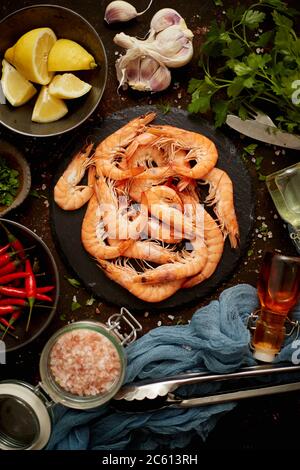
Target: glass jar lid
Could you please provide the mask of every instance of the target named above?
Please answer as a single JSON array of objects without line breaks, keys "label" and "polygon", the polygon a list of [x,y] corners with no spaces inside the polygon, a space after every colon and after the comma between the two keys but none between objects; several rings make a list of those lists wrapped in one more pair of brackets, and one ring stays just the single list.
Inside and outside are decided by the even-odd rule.
[{"label": "glass jar lid", "polygon": [[46,398],[38,389],[24,382],[18,381],[2,381],[0,384],[0,450],[39,450],[45,447],[50,437],[51,431],[51,416],[48,403]]},{"label": "glass jar lid", "polygon": [[60,403],[68,407],[78,409],[91,409],[106,403],[115,395],[123,383],[125,374],[126,362],[125,352],[117,337],[104,325],[95,321],[80,321],[68,325],[62,328],[53,335],[47,343],[42,352],[40,363],[41,386],[55,403]]}]

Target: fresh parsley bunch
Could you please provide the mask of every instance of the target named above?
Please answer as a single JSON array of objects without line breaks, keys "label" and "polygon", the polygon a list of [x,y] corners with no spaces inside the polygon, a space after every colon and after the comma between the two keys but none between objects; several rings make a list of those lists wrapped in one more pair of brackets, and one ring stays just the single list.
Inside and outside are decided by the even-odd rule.
[{"label": "fresh parsley bunch", "polygon": [[[189,84],[189,91],[193,96],[188,110],[193,113],[205,113],[210,110],[214,112],[216,128],[224,123],[229,112],[235,112],[243,119],[248,118],[248,109],[253,106],[262,110],[267,109],[275,119],[279,127],[290,132],[300,132],[300,39],[295,32],[292,18],[299,13],[280,0],[261,0],[249,7],[243,6],[228,9],[224,21],[218,23],[214,20],[202,46],[200,64],[204,72],[204,79],[192,79]],[[266,29],[265,25],[271,25],[270,29]],[[220,65],[217,69],[214,64]]]},{"label": "fresh parsley bunch", "polygon": [[10,206],[12,203],[17,193],[20,184],[19,177],[19,173],[17,170],[13,169],[8,166],[6,160],[0,157],[0,206]]}]

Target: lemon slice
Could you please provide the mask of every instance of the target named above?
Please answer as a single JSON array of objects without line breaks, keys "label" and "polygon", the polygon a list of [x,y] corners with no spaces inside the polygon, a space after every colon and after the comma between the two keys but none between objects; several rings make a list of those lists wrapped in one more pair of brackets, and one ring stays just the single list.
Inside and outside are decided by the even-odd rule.
[{"label": "lemon slice", "polygon": [[61,99],[51,96],[47,86],[43,86],[40,92],[34,107],[32,115],[32,121],[40,123],[46,123],[53,122],[58,120],[67,114],[68,110],[66,104]]},{"label": "lemon slice", "polygon": [[77,43],[71,40],[65,39],[59,39],[55,44],[51,50],[49,54],[48,63],[48,70],[52,72],[67,71],[85,70],[94,69],[97,65],[93,56],[87,52],[84,48]]},{"label": "lemon slice", "polygon": [[36,92],[35,87],[28,81],[11,65],[4,59],[2,62],[2,75],[1,82],[3,93],[4,95],[11,105],[16,107],[24,104],[32,98]]},{"label": "lemon slice", "polygon": [[81,80],[73,74],[69,73],[66,73],[62,75],[56,75],[52,80],[49,86],[49,93],[53,96],[57,98],[66,99],[72,99],[80,97],[89,92],[92,87],[91,85]]},{"label": "lemon slice", "polygon": [[6,51],[6,58],[12,62],[12,63],[25,78],[33,82],[44,85],[48,84],[51,80],[53,74],[48,72],[48,57],[50,49],[52,48],[56,41],[55,33],[49,28],[38,28],[30,31],[23,35],[12,48]]}]

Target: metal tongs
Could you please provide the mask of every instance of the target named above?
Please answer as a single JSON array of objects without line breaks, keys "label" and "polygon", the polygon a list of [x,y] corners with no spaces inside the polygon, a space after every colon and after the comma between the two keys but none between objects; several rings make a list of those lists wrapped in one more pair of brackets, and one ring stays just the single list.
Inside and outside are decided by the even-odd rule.
[{"label": "metal tongs", "polygon": [[115,396],[112,402],[113,406],[124,411],[140,412],[157,410],[165,408],[187,408],[231,402],[249,398],[282,393],[300,390],[300,382],[294,382],[277,385],[263,386],[256,388],[251,388],[186,399],[178,396],[173,393],[176,389],[182,386],[191,384],[225,382],[241,379],[295,372],[300,372],[300,365],[271,365],[267,366],[263,365],[259,366],[246,367],[236,372],[224,374],[191,373],[174,376],[153,381],[141,381],[123,386]]}]

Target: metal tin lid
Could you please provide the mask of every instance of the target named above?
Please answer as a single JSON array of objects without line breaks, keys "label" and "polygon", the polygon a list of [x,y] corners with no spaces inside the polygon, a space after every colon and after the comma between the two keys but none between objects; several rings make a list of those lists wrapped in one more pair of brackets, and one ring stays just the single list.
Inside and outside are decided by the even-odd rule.
[{"label": "metal tin lid", "polygon": [[39,389],[20,381],[2,381],[0,384],[0,450],[39,450],[45,447],[50,437],[51,431],[51,418],[46,399],[39,391]]}]

